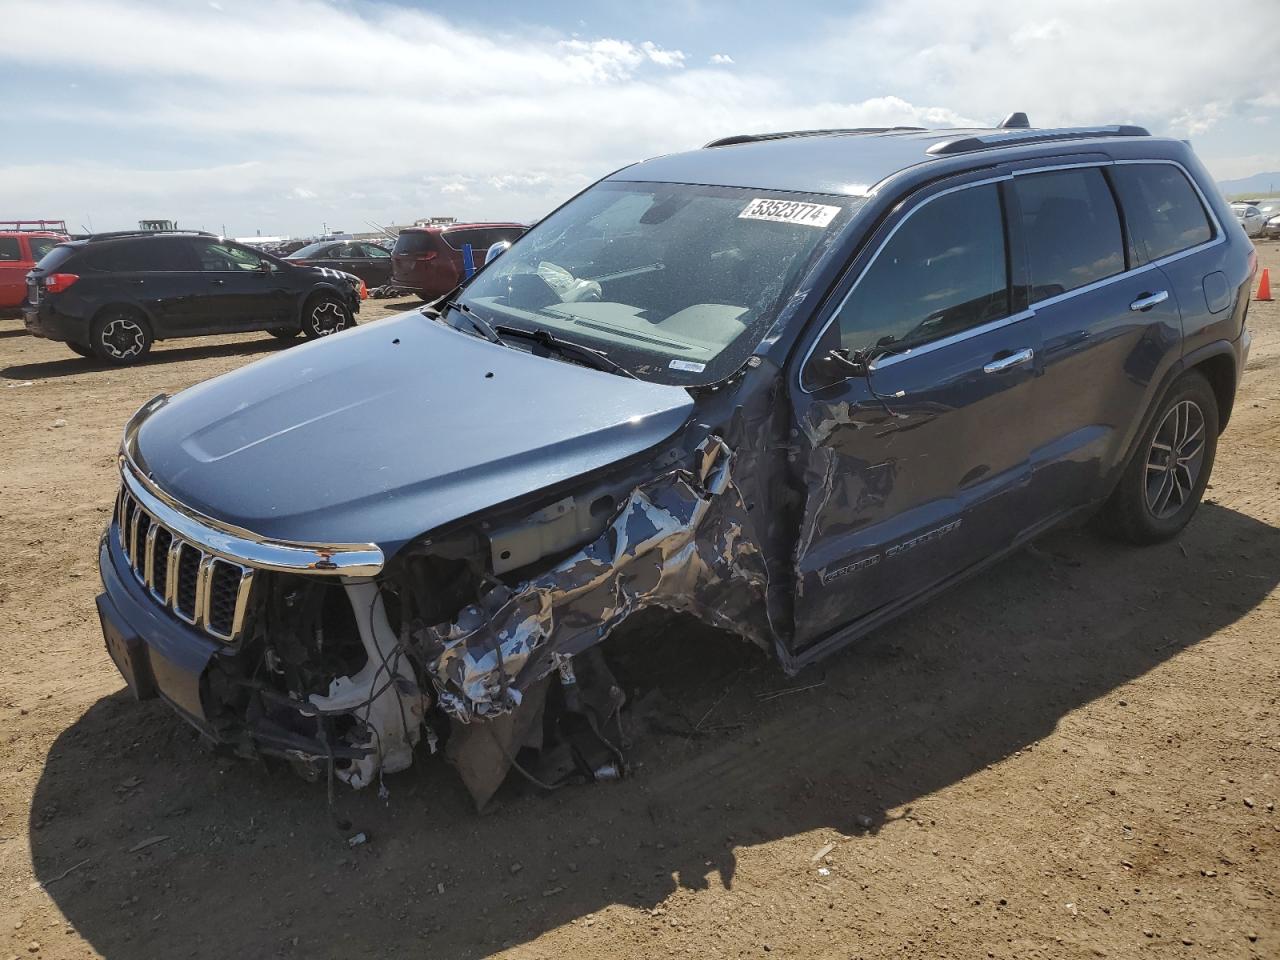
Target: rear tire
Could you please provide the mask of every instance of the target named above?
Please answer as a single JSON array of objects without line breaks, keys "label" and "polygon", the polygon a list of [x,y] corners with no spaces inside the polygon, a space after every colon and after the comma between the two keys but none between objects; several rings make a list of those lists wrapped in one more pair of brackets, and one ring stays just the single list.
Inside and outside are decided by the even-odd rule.
[{"label": "rear tire", "polygon": [[1211,475],[1219,429],[1219,412],[1215,393],[1203,374],[1192,370],[1177,379],[1161,402],[1154,420],[1142,436],[1133,457],[1099,517],[1108,533],[1135,544],[1151,544],[1167,540],[1179,534],[1195,513]]},{"label": "rear tire", "polygon": [[90,346],[93,354],[105,362],[121,366],[133,364],[144,358],[151,348],[153,339],[148,323],[142,316],[128,309],[109,309],[98,316],[91,325]]},{"label": "rear tire", "polygon": [[303,334],[309,339],[316,339],[334,334],[354,325],[352,314],[348,307],[337,298],[329,295],[320,295],[308,301],[304,307],[301,326]]}]

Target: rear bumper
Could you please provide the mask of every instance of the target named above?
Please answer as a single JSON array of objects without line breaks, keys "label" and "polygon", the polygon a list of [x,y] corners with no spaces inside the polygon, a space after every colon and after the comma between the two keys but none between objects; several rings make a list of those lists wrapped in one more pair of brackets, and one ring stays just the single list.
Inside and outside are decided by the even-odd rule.
[{"label": "rear bumper", "polygon": [[35,306],[28,304],[22,308],[22,317],[27,331],[35,336],[60,341],[87,342],[87,331],[84,324],[78,318],[67,316],[57,311],[48,299]]}]

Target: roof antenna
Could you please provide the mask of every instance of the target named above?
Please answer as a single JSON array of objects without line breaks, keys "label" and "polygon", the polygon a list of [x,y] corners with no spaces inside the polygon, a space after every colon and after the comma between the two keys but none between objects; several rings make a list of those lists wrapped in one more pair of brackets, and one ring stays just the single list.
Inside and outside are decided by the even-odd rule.
[{"label": "roof antenna", "polygon": [[1030,128],[1029,120],[1025,112],[1012,112],[999,124],[999,129],[1021,129]]}]

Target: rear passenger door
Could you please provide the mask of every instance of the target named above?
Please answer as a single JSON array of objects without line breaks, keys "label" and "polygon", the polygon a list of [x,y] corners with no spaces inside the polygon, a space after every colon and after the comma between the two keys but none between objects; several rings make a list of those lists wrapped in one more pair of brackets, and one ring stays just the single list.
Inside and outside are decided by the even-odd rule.
[{"label": "rear passenger door", "polygon": [[[881,229],[864,266],[858,267],[811,347],[792,397],[798,438],[804,438],[806,502],[796,551],[795,652],[803,654],[843,624],[871,622],[1011,544],[1026,524],[1029,436],[1039,339],[1034,317],[1021,306],[1022,287],[1005,231],[1009,177],[925,191],[907,200]],[[834,351],[881,353],[867,376],[839,374],[840,363],[826,359]]]},{"label": "rear passenger door", "polygon": [[1040,520],[1051,520],[1106,494],[1111,470],[1122,458],[1164,372],[1177,359],[1181,337],[1180,316],[1167,279],[1158,266],[1140,264],[1117,204],[1110,160],[1015,170],[1016,231],[1025,250],[1029,276],[1029,302],[1041,330],[1041,370],[1033,401],[1035,413],[1026,426],[1034,439],[1029,507]]}]

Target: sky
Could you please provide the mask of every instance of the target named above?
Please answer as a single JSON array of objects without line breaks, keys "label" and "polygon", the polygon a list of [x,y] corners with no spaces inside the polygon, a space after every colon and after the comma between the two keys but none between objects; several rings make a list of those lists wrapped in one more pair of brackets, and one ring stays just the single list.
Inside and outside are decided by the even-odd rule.
[{"label": "sky", "polygon": [[1128,122],[1190,141],[1218,180],[1280,170],[1280,0],[810,0],[804,3],[709,0],[454,3],[358,0],[0,0],[0,217],[65,218],[72,229],[124,229],[147,217],[239,236],[313,234],[446,215],[479,220],[535,220],[596,179],[636,160],[692,148],[727,134],[819,127],[992,125],[1012,110],[1026,111],[1035,126]]}]

